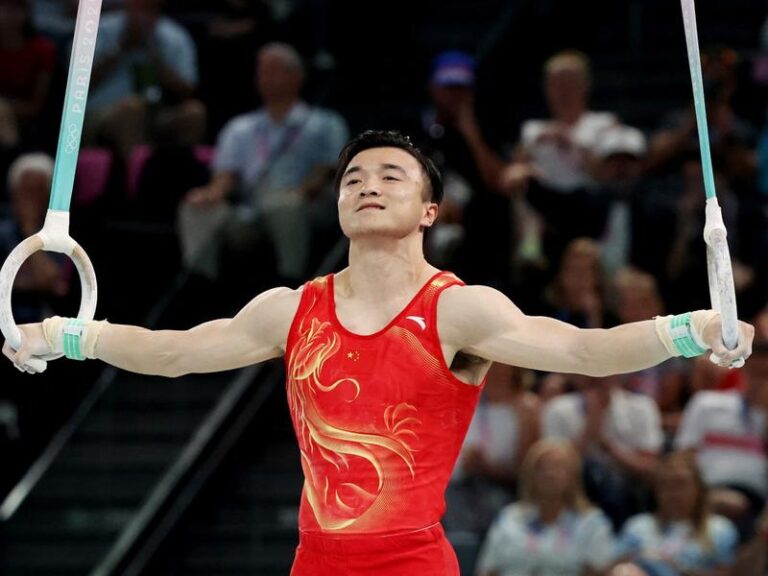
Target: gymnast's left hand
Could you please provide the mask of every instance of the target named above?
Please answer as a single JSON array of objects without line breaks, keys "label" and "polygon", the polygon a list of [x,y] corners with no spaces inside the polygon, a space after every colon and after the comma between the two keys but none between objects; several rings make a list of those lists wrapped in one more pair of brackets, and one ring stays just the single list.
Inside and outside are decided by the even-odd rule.
[{"label": "gymnast's left hand", "polygon": [[733,350],[729,350],[724,344],[722,338],[722,325],[719,313],[711,319],[704,327],[701,336],[707,346],[711,349],[713,362],[723,367],[740,367],[743,363],[751,354],[755,331],[753,326],[745,322],[739,322],[739,330],[740,332],[738,346]]},{"label": "gymnast's left hand", "polygon": [[25,366],[30,357],[42,357],[51,354],[52,351],[44,335],[41,323],[30,324],[22,325],[18,327],[22,337],[22,344],[18,351],[13,350],[7,341],[3,344],[3,354],[12,361],[15,367],[21,371],[32,373],[30,369]]}]

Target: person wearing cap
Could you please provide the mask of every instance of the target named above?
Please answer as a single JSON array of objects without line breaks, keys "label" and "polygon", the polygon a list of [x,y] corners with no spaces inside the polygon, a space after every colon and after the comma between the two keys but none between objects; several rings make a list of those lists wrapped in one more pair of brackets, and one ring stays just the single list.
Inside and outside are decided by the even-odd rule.
[{"label": "person wearing cap", "polygon": [[604,269],[609,276],[635,262],[633,236],[637,231],[633,218],[634,204],[638,199],[634,193],[644,174],[644,166],[643,162],[647,149],[646,139],[642,132],[629,126],[618,125],[606,131],[595,147],[596,167],[596,175],[600,183],[601,196],[607,204],[604,229],[599,238]]},{"label": "person wearing cap", "polygon": [[[674,202],[670,202],[666,189],[653,180],[649,173],[647,140],[644,134],[635,128],[624,125],[617,125],[604,132],[594,150],[594,174],[598,185],[593,196],[596,200],[595,217],[603,224],[597,237],[601,245],[603,266],[608,276],[612,277],[627,267],[637,268],[663,281],[668,276],[668,262],[657,254],[670,254],[675,244],[678,216]],[[692,232],[700,236],[701,226]],[[698,188],[695,192],[703,197]]]},{"label": "person wearing cap", "polygon": [[463,276],[479,282],[501,284],[508,264],[510,228],[508,200],[499,193],[499,178],[505,163],[498,151],[502,143],[500,136],[491,132],[476,116],[476,100],[477,62],[471,55],[458,51],[446,51],[437,55],[433,62],[429,83],[430,104],[421,115],[415,139],[442,171],[445,181],[445,198],[442,209],[441,224],[431,231],[426,248],[431,257],[445,266],[460,270]]}]

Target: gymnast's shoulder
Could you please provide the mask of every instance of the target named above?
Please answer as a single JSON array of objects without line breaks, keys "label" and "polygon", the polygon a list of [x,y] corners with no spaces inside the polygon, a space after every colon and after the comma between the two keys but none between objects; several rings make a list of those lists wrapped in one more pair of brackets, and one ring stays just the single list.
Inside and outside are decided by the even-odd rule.
[{"label": "gymnast's shoulder", "polygon": [[282,343],[286,341],[290,327],[299,307],[303,290],[303,286],[296,289],[285,287],[276,287],[260,293],[244,306],[236,316],[234,320],[241,323],[249,329],[256,330],[261,333],[267,332],[273,336],[278,342]]},{"label": "gymnast's shoulder", "polygon": [[485,285],[456,285],[445,289],[439,298],[437,311],[439,328],[442,333],[456,332],[458,334],[466,334],[479,328],[488,328],[501,322],[506,323],[522,316],[522,312],[508,297],[498,290]]}]

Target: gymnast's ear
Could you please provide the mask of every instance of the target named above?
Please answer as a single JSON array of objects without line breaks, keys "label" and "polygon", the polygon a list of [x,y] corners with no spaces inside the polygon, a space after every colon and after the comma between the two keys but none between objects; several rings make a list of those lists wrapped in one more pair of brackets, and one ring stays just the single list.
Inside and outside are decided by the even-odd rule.
[{"label": "gymnast's ear", "polygon": [[424,213],[420,225],[422,229],[431,228],[437,219],[439,214],[439,205],[434,202],[425,203]]}]

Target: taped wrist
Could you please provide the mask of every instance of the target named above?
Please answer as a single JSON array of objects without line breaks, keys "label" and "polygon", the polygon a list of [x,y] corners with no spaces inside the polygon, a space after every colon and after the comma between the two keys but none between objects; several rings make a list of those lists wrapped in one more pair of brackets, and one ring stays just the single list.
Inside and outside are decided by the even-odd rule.
[{"label": "taped wrist", "polygon": [[64,318],[56,316],[43,321],[42,326],[45,338],[52,351],[59,354],[64,354],[67,358],[77,360],[94,359],[96,356],[95,349],[100,334],[107,321],[87,321],[74,318]]},{"label": "taped wrist", "polygon": [[658,336],[671,356],[683,356],[687,358],[695,357],[705,353],[709,349],[702,337],[705,327],[719,313],[709,310],[700,310],[677,315],[655,317],[655,327]]}]

